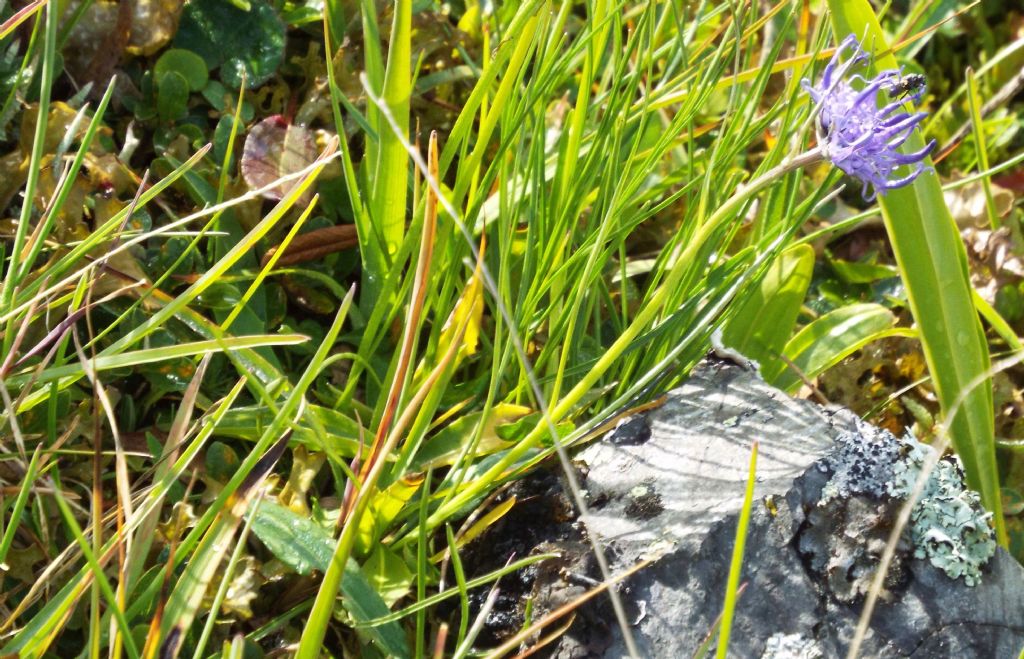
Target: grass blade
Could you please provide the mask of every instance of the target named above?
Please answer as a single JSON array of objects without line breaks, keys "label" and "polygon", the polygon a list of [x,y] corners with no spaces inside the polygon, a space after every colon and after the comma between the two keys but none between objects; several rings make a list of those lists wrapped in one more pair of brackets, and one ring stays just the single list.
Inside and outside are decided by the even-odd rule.
[{"label": "grass blade", "polygon": [[[110,370],[218,352],[227,352],[266,346],[298,345],[309,340],[308,336],[297,334],[276,334],[235,337],[192,342],[169,346],[98,356],[93,363],[93,368],[97,371]],[[21,386],[33,380],[42,383],[69,378],[77,378],[85,373],[81,364],[72,363],[67,365],[46,369],[37,375],[33,373],[13,377],[7,380],[8,385]]]},{"label": "grass blade", "polygon": [[[375,163],[370,213],[382,237],[386,256],[389,260],[396,255],[403,240],[406,215],[406,200],[408,188],[408,156],[402,143],[391,130],[377,132],[379,157]],[[411,28],[412,0],[396,0],[383,87],[383,99],[405,135],[409,133],[409,108],[412,89],[411,70]],[[378,279],[367,279],[364,294],[369,302],[375,302],[384,273],[378,273]]]},{"label": "grass blade", "polygon": [[755,440],[752,446],[748,476],[742,509],[739,514],[736,535],[727,583],[716,653],[717,659],[726,659],[729,639],[738,596],[745,544],[753,500],[758,450],[758,442]]},{"label": "grass blade", "polygon": [[[945,202],[938,177],[927,171],[906,187],[890,191],[879,199],[884,221],[906,289],[911,309],[919,331],[925,357],[943,412],[948,413],[959,396],[966,398],[949,424],[953,445],[962,462],[969,486],[978,491],[985,506],[992,514],[999,543],[1005,547],[1008,542],[1003,516],[995,449],[993,397],[991,378],[968,392],[971,383],[984,377],[990,369],[988,345],[972,296],[966,252],[955,223]],[[898,69],[875,14],[867,0],[829,0],[834,30],[838,39],[855,34],[868,52],[875,52],[874,67],[881,69]],[[910,152],[924,147],[923,138],[913,134],[904,147]]]}]

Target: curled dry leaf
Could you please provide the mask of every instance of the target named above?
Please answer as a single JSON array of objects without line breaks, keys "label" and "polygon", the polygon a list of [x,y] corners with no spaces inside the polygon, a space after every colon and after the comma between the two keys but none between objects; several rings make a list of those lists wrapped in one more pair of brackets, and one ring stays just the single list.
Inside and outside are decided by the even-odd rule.
[{"label": "curled dry leaf", "polygon": [[310,515],[310,509],[306,496],[312,486],[314,480],[326,461],[326,454],[314,451],[309,451],[305,446],[298,444],[292,450],[292,465],[288,480],[278,495],[279,502],[296,513],[302,515]]},{"label": "curled dry leaf", "polygon": [[1021,248],[1008,227],[1003,227],[995,231],[970,227],[962,230],[961,234],[967,247],[972,281],[977,292],[991,304],[995,304],[999,290],[1009,284],[1016,285],[1024,276],[1024,261],[1020,258]]},{"label": "curled dry leaf", "polygon": [[[354,247],[358,244],[358,239],[355,225],[340,225],[315,230],[296,236],[277,260],[275,266],[282,267],[310,261],[335,252]],[[275,246],[266,252],[261,260],[261,267],[266,265],[278,250],[280,246]]]},{"label": "curled dry leaf", "polygon": [[221,605],[221,613],[230,616],[236,616],[242,619],[248,619],[253,616],[252,603],[258,599],[259,589],[263,579],[259,572],[259,564],[253,556],[247,555],[240,559]]},{"label": "curled dry leaf", "polygon": [[[1020,257],[1024,249],[1008,226],[994,230],[990,227],[985,194],[980,182],[975,182],[958,189],[944,192],[946,201],[961,230],[961,235],[967,248],[972,281],[978,293],[990,303],[994,304],[999,290],[1009,284],[1016,285],[1024,276],[1024,260]],[[1006,217],[1012,208],[1014,195],[1012,191],[993,183],[992,190],[996,217]]]},{"label": "curled dry leaf", "polygon": [[[986,209],[986,199],[984,189],[979,180],[957,188],[944,191],[944,198],[957,225],[961,227],[981,227],[988,225],[988,213]],[[995,213],[997,217],[1005,217],[1012,207],[1014,200],[1013,192],[993,183],[992,188],[993,197],[995,204]]]},{"label": "curled dry leaf", "polygon": [[178,0],[136,0],[131,34],[127,49],[130,54],[147,56],[153,54],[168,44],[176,32],[184,4]]},{"label": "curled dry leaf", "polygon": [[158,524],[157,529],[160,539],[167,544],[180,540],[188,529],[193,528],[198,518],[191,504],[183,502],[176,502],[173,506],[170,516],[166,521]]}]

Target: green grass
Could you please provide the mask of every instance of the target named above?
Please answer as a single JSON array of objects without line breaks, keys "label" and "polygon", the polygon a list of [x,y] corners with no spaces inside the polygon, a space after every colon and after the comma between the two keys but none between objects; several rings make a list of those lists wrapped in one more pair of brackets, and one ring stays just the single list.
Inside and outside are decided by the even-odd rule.
[{"label": "green grass", "polygon": [[[289,45],[273,72],[242,91],[228,86],[223,65],[204,60],[209,82],[178,100],[152,76],[162,50],[122,58],[118,81],[94,88],[95,105],[74,97],[75,51],[63,44],[87,24],[88,6],[61,23],[54,3],[24,15],[2,9],[0,53],[14,47],[1,93],[31,104],[3,127],[20,159],[0,162],[19,187],[8,199],[0,309],[3,410],[0,562],[16,568],[1,575],[0,655],[209,656],[284,646],[304,658],[349,653],[422,657],[432,652],[441,621],[449,625],[447,652],[475,653],[480,621],[469,594],[547,556],[525,557],[494,574],[468,574],[459,552],[508,511],[490,498],[500,487],[584,440],[607,420],[682,381],[720,326],[728,343],[758,358],[768,379],[791,390],[819,375],[859,348],[892,335],[919,337],[942,412],[961,400],[949,425],[953,444],[1008,542],[999,509],[1000,475],[1020,473],[996,457],[993,395],[985,375],[990,348],[1020,345],[1004,304],[979,307],[992,335],[978,321],[965,256],[935,176],[867,208],[814,153],[809,105],[799,79],[817,75],[837,38],[866,24],[888,36],[912,16],[878,18],[863,4],[836,3],[835,14],[805,14],[801,3],[778,3],[767,13],[744,4],[628,1],[552,2],[454,3],[447,18],[430,2],[271,3],[281,21],[266,24],[265,51],[282,25]],[[906,293],[887,296],[866,285],[837,294],[836,276],[821,284],[832,257],[811,246],[882,212]],[[244,142],[261,119],[296,116],[309,113],[319,156],[289,174],[293,186],[279,199],[248,187],[240,171]],[[1019,222],[995,214],[991,179],[1020,158],[985,130],[977,100],[996,69],[979,67],[967,94],[975,127],[972,157],[985,191],[990,225]],[[281,268],[277,261],[294,237],[338,224],[355,224],[359,249]],[[125,163],[111,165],[130,123],[141,144]],[[946,106],[928,132],[950,135],[957,107]],[[246,585],[243,577],[252,561],[266,569]]]}]

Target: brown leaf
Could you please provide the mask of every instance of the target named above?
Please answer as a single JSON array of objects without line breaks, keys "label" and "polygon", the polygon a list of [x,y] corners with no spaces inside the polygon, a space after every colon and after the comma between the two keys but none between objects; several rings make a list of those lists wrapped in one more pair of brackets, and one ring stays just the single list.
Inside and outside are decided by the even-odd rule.
[{"label": "brown leaf", "polygon": [[250,131],[245,141],[241,165],[242,176],[251,190],[267,188],[263,193],[264,197],[275,200],[283,198],[299,179],[289,181],[274,185],[279,179],[296,173],[310,166],[317,158],[315,137],[307,128],[292,124],[283,115],[273,115],[256,124]]},{"label": "brown leaf", "polygon": [[[354,247],[358,244],[357,234],[355,225],[339,225],[315,230],[296,236],[276,262],[276,266],[282,267],[310,261],[335,252]],[[261,258],[261,267],[265,266],[277,251],[280,246],[274,246]]]}]

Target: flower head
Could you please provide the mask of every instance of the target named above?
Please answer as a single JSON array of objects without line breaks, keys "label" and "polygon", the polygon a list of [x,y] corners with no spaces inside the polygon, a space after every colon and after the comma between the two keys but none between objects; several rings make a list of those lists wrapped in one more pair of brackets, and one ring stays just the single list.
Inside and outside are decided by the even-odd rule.
[{"label": "flower head", "polygon": [[[802,84],[818,107],[817,135],[818,145],[822,155],[846,173],[863,181],[863,195],[870,200],[878,193],[905,186],[914,180],[926,167],[922,162],[935,145],[934,140],[917,152],[902,154],[899,150],[927,114],[904,112],[904,92],[909,93],[912,100],[918,100],[923,92],[915,77],[913,84],[909,86],[899,70],[887,70],[870,79],[849,72],[856,66],[862,65],[869,59],[855,37],[851,34],[842,42],[826,68],[817,87],[804,78]],[[902,166],[913,166],[901,176],[895,171]],[[842,55],[852,49],[851,57],[842,62]],[[859,89],[854,89],[853,81],[858,82]],[[887,101],[880,106],[880,97]]]}]

